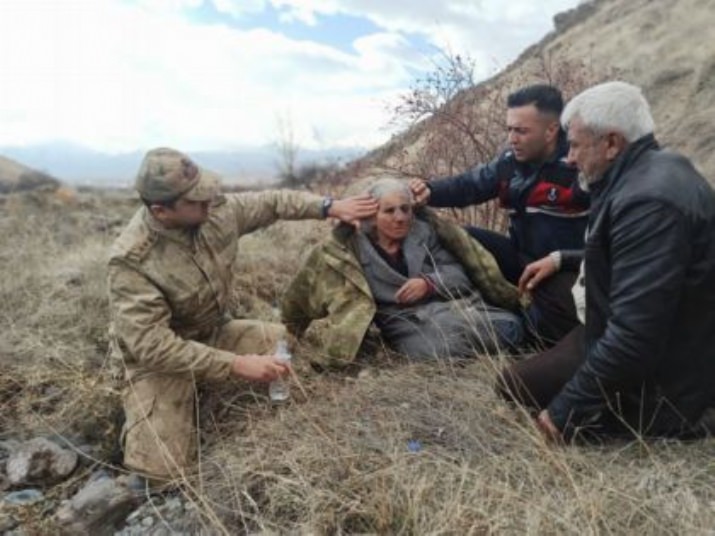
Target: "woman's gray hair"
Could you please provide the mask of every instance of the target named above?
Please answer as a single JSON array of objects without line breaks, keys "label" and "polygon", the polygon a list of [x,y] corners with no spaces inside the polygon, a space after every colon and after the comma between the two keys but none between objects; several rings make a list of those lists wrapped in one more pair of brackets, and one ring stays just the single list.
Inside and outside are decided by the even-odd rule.
[{"label": "woman's gray hair", "polygon": [[378,201],[385,195],[397,192],[403,194],[409,201],[411,205],[414,201],[412,192],[407,181],[403,181],[392,178],[382,178],[371,184],[365,191]]},{"label": "woman's gray hair", "polygon": [[[396,192],[404,195],[411,205],[414,203],[414,197],[407,181],[403,181],[389,177],[379,179],[371,184],[365,189],[365,193],[369,194],[378,201],[384,196]],[[361,231],[375,240],[375,217],[361,221]]]},{"label": "woman's gray hair", "polygon": [[568,102],[561,116],[561,122],[565,130],[576,116],[581,120],[586,128],[597,135],[605,134],[609,132],[617,132],[623,135],[627,142],[631,143],[644,136],[654,132],[654,124],[649,105],[639,87],[620,81],[611,81],[594,86],[580,93]]}]

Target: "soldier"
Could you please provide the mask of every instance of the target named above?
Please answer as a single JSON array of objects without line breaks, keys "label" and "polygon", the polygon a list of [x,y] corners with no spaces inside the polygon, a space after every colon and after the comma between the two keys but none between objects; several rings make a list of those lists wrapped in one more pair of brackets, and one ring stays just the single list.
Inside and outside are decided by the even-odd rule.
[{"label": "soldier", "polygon": [[138,173],[135,185],[144,203],[114,244],[109,261],[109,285],[111,316],[111,338],[124,363],[126,385],[122,396],[126,420],[122,434],[125,467],[159,484],[185,474],[191,466],[196,448],[194,413],[196,380],[219,381],[234,377],[267,383],[287,373],[288,367],[271,354],[278,340],[286,336],[284,326],[255,320],[234,320],[227,310],[239,237],[281,219],[304,219],[332,217],[349,222],[374,215],[378,204],[367,195],[339,200],[303,192],[283,191],[219,195],[218,179],[195,165],[186,155],[166,147],[148,151]]}]

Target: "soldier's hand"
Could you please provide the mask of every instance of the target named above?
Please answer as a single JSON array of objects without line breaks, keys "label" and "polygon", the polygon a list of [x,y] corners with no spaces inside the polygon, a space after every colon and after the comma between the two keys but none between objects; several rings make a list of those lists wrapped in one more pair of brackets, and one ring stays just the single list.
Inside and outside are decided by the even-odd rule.
[{"label": "soldier's hand", "polygon": [[366,219],[376,215],[378,208],[378,202],[370,195],[366,193],[341,199],[334,200],[328,212],[328,216],[336,218],[342,221],[358,227],[360,220]]},{"label": "soldier's hand", "polygon": [[290,364],[281,361],[275,356],[271,355],[267,355],[245,354],[247,355],[237,355],[232,364],[232,372],[235,376],[252,381],[263,382],[267,383],[275,380],[289,373],[290,368]]},{"label": "soldier's hand", "polygon": [[408,304],[416,302],[427,296],[430,290],[430,285],[424,278],[411,278],[401,286],[395,294],[395,298],[398,303]]},{"label": "soldier's hand", "polygon": [[409,181],[409,186],[412,192],[416,206],[422,206],[426,204],[429,200],[431,194],[431,190],[427,187],[427,181],[420,179],[413,179]]},{"label": "soldier's hand", "polygon": [[543,280],[551,276],[559,270],[553,258],[548,255],[527,265],[524,270],[519,280],[518,284],[519,292],[522,294],[528,291],[532,291]]}]

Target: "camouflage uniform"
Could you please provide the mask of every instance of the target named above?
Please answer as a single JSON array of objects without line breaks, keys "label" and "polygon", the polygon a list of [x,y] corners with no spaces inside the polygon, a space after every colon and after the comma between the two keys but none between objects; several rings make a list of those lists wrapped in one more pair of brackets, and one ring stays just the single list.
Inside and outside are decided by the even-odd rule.
[{"label": "camouflage uniform", "polygon": [[[191,465],[196,449],[194,418],[195,380],[226,380],[231,374],[232,362],[237,354],[269,354],[286,331],[282,325],[255,321],[230,319],[227,310],[239,237],[281,219],[321,218],[322,196],[281,190],[213,197],[215,189],[206,173],[186,165],[171,167],[176,152],[154,154],[150,152],[139,175],[137,187],[143,197],[157,198],[162,193],[141,179],[152,173],[164,174],[160,186],[170,181],[171,173],[192,176],[192,188],[180,194],[197,201],[202,196],[214,199],[207,221],[195,229],[164,229],[145,208],[140,209],[113,245],[109,263],[109,283],[113,346],[122,356],[127,384],[123,394],[126,419],[123,434],[125,466],[156,479],[176,478]],[[165,192],[167,196],[184,186],[175,184]],[[159,169],[147,170],[147,161],[160,164]]]},{"label": "camouflage uniform", "polygon": [[[348,226],[342,225],[334,230],[330,238],[313,249],[301,270],[292,281],[282,300],[282,320],[291,333],[300,337],[313,320],[325,318],[328,324],[324,341],[324,353],[319,364],[329,366],[341,366],[354,360],[365,335],[376,313],[376,306],[358,258],[355,232]],[[521,307],[518,289],[504,279],[492,255],[457,225],[442,219],[426,209],[417,214],[432,224],[443,246],[460,261],[471,281],[489,304],[515,311]]]}]

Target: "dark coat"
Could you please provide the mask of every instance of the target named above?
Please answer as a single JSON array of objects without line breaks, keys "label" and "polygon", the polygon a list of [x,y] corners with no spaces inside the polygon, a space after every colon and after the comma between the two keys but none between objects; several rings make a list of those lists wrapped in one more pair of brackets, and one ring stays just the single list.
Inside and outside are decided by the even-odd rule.
[{"label": "dark coat", "polygon": [[[348,364],[354,360],[365,335],[377,312],[377,306],[360,262],[355,231],[347,225],[339,225],[328,239],[314,248],[287,288],[282,300],[282,320],[291,333],[300,338],[314,320],[326,319],[327,324],[323,341],[323,355],[312,355],[313,361],[322,365],[339,366]],[[518,290],[504,279],[492,255],[459,226],[426,211],[421,215],[433,227],[443,247],[458,260],[474,287],[489,304],[517,312],[521,307]],[[449,291],[437,285],[438,292]]]},{"label": "dark coat", "polygon": [[556,250],[578,250],[583,248],[584,234],[588,216],[589,195],[580,188],[578,181],[578,170],[566,162],[568,146],[562,135],[555,155],[541,165],[518,162],[511,151],[506,151],[489,163],[474,168],[462,174],[428,183],[431,191],[429,205],[436,207],[464,207],[498,198],[501,207],[509,211],[509,236],[514,247],[526,262],[536,260]]},{"label": "dark coat", "polygon": [[[473,357],[480,353],[493,353],[502,348],[512,348],[522,341],[523,331],[521,318],[512,312],[487,305],[473,285],[458,259],[442,246],[433,225],[417,218],[401,246],[408,274],[397,272],[376,250],[370,238],[361,232],[357,235],[358,257],[377,308],[375,320],[383,338],[392,348],[413,359],[452,357],[456,358]],[[394,296],[409,278],[426,277],[434,284],[434,293],[413,304],[399,304]]]},{"label": "dark coat", "polygon": [[553,421],[568,439],[579,427],[591,424],[649,435],[677,436],[690,433],[715,394],[715,219],[715,193],[685,157],[659,150],[652,134],[632,144],[614,163],[604,178],[592,187],[592,209],[585,251],[586,291],[585,362],[548,408]]}]

